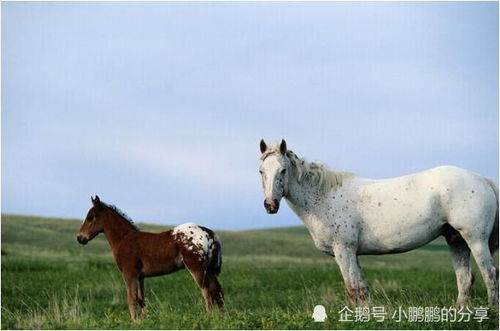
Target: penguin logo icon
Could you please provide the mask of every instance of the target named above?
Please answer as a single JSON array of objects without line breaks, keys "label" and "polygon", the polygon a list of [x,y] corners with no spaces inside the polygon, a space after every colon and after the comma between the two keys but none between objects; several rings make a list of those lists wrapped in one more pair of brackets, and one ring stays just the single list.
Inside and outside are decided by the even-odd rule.
[{"label": "penguin logo icon", "polygon": [[327,317],[326,311],[324,306],[320,305],[316,305],[314,308],[312,316],[312,318],[314,321],[315,322],[324,322]]}]

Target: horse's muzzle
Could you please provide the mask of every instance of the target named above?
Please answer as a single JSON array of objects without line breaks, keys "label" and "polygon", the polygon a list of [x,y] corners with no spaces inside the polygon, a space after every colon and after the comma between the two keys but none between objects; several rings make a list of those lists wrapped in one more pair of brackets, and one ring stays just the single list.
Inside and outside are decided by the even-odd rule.
[{"label": "horse's muzzle", "polygon": [[82,236],[83,235],[78,235],[77,238],[77,240],[80,244],[85,245],[88,243],[88,239]]},{"label": "horse's muzzle", "polygon": [[265,199],[264,202],[264,206],[268,214],[274,214],[278,212],[279,208],[279,201],[276,199]]}]

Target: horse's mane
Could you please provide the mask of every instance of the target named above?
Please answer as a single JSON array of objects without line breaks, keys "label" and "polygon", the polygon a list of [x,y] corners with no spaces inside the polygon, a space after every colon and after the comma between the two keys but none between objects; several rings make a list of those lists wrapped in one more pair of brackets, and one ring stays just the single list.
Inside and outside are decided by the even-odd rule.
[{"label": "horse's mane", "polygon": [[101,204],[110,209],[116,213],[130,224],[135,230],[139,231],[138,227],[136,225],[132,219],[126,214],[117,207],[116,206],[111,204],[105,203],[101,201]]},{"label": "horse's mane", "polygon": [[[354,173],[343,171],[336,171],[330,170],[327,166],[322,163],[314,162],[309,162],[304,158],[299,158],[292,150],[286,150],[286,156],[290,162],[292,175],[296,178],[299,183],[304,182],[313,185],[317,185],[326,190],[333,189],[342,186],[345,180],[354,176]],[[262,154],[261,159],[262,161],[270,155],[276,153],[280,153],[279,144],[271,146]]]}]

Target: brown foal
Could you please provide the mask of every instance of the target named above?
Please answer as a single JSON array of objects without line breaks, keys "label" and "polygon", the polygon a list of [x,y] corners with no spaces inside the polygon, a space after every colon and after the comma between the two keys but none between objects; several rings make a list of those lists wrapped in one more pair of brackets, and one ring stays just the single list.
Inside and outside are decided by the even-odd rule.
[{"label": "brown foal", "polygon": [[118,267],[122,274],[127,288],[129,309],[132,320],[136,320],[141,314],[142,309],[145,305],[144,278],[163,275],[175,272],[185,267],[188,269],[202,291],[207,312],[211,311],[213,305],[217,305],[221,310],[224,302],[223,290],[217,278],[221,270],[221,243],[217,235],[210,229],[191,223],[180,225],[171,230],[160,233],[152,233],[140,231],[129,218],[116,208],[103,202],[97,196],[91,199],[93,207],[89,210],[77,237],[79,243],[85,245],[102,231],[110,245]]}]

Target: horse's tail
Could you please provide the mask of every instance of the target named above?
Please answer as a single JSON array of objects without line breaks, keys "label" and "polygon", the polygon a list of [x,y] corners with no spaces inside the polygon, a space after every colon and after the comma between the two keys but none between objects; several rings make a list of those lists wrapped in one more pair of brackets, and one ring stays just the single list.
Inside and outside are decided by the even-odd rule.
[{"label": "horse's tail", "polygon": [[492,254],[499,249],[499,191],[498,187],[495,182],[491,179],[489,178],[485,178],[487,182],[490,186],[494,192],[496,199],[496,211],[494,225],[491,234],[490,233],[489,244],[490,250]]},{"label": "horse's tail", "polygon": [[221,273],[222,261],[222,244],[218,236],[214,234],[214,246],[207,270],[210,274],[217,276]]}]

